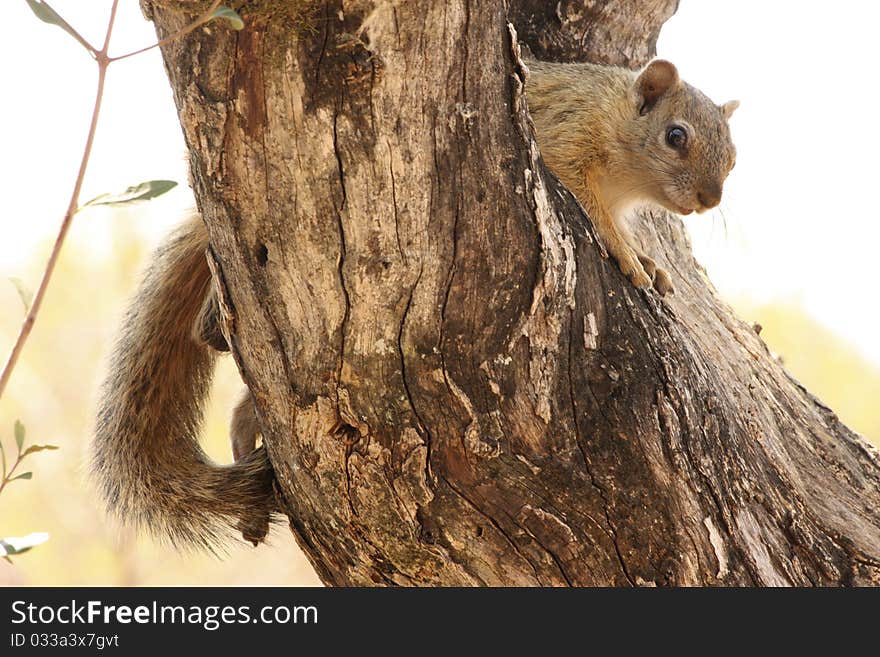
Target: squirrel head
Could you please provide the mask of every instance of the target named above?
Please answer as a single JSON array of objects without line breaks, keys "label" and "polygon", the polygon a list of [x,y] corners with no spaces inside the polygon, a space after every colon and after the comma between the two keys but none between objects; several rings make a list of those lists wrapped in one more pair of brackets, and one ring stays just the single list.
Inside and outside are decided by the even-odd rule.
[{"label": "squirrel head", "polygon": [[640,196],[679,214],[688,214],[693,211],[702,212],[719,204],[725,179],[735,164],[736,150],[731,139],[728,120],[740,102],[731,101],[719,106],[698,90],[681,80],[675,66],[666,60],[653,60],[635,79],[632,89],[633,113],[626,123],[621,136],[628,145],[624,166],[632,172],[631,177],[638,186]]}]

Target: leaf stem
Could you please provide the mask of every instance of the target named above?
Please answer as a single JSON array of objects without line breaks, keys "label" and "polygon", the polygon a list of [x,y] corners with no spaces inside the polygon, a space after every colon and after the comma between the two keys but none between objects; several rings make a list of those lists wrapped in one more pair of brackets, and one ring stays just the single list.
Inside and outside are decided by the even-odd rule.
[{"label": "leaf stem", "polygon": [[[41,0],[39,2],[35,2],[28,0],[28,4],[39,19],[56,25],[65,31],[70,35],[87,50],[92,57],[96,56],[98,50],[89,42],[60,15],[45,2]],[[46,8],[52,16],[48,19],[39,13],[37,9],[40,5]]]},{"label": "leaf stem", "polygon": [[65,20],[61,16],[57,16],[61,23],[61,27],[66,31],[76,40],[94,57],[97,55],[97,49],[93,46],[83,37]]},{"label": "leaf stem", "polygon": [[[4,476],[0,482],[0,494],[8,483],[12,480],[12,476],[16,469],[22,461],[22,456],[19,454],[12,466],[8,471],[9,472],[4,472]],[[5,469],[5,461],[4,463],[4,471]]]}]

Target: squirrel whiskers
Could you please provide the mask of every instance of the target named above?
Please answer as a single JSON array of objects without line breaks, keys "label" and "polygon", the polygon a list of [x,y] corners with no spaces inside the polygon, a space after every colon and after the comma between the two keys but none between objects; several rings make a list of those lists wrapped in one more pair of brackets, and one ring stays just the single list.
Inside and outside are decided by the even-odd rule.
[{"label": "squirrel whiskers", "polygon": [[525,92],[545,163],[583,204],[598,235],[625,275],[638,287],[653,286],[661,295],[674,292],[670,276],[637,247],[624,222],[627,212],[639,203],[653,203],[680,214],[703,211],[720,203],[723,182],[734,165],[736,156],[727,121],[739,103],[735,100],[720,106],[680,79],[676,67],[666,60],[654,60],[640,74],[621,68],[582,63],[563,64],[526,60],[530,73]]}]

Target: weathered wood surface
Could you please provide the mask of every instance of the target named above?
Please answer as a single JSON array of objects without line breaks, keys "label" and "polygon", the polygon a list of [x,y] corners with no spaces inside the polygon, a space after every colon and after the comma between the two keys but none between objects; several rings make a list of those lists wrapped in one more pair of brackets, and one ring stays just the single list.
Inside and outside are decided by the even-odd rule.
[{"label": "weathered wood surface", "polygon": [[[503,2],[362,0],[322,3],[307,31],[257,10],[243,13],[249,26],[237,34],[214,24],[162,49],[192,160],[196,194],[208,225],[237,363],[255,398],[292,531],[326,584],[342,585],[635,585],[874,584],[880,580],[880,471],[877,453],[787,375],[756,334],[719,301],[691,253],[681,222],[665,213],[650,214],[642,234],[649,254],[673,274],[678,294],[667,301],[633,288],[596,244],[582,210],[543,167],[529,124],[507,11],[536,56],[641,65],[651,58],[659,29],[677,2]],[[142,0],[162,36],[191,19],[169,0]]]}]

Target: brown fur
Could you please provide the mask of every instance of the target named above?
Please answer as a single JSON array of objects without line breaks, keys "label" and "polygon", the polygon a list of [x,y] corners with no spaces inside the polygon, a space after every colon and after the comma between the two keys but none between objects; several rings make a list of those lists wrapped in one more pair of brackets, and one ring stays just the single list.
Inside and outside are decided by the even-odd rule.
[{"label": "brown fur", "polygon": [[192,217],[159,248],[126,315],[111,361],[98,410],[92,460],[92,467],[111,512],[123,521],[144,528],[177,544],[213,548],[235,528],[255,544],[266,536],[271,512],[275,509],[272,470],[264,448],[244,454],[232,465],[220,466],[211,462],[199,447],[198,438],[204,403],[210,387],[216,353],[204,341],[221,348],[226,346],[216,325],[216,302],[212,301],[210,272],[204,255],[209,239],[200,218]]},{"label": "brown fur", "polygon": [[[530,73],[526,88],[529,107],[545,162],[584,206],[600,239],[623,271],[638,288],[653,285],[662,295],[674,291],[670,276],[638,248],[623,222],[629,210],[641,203],[653,203],[679,213],[701,212],[720,203],[723,182],[736,160],[727,120],[739,104],[734,100],[719,107],[698,90],[681,81],[672,63],[657,59],[639,73],[619,68],[582,63],[560,64],[527,60]],[[667,129],[673,125],[684,126],[688,133],[688,149],[683,153],[671,148],[665,141]]]}]

